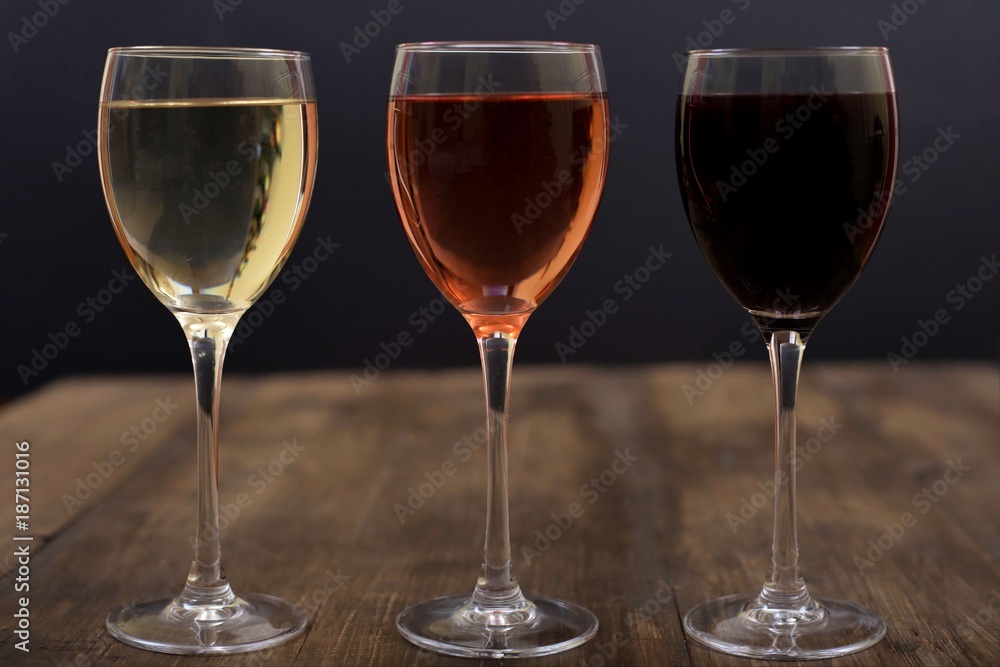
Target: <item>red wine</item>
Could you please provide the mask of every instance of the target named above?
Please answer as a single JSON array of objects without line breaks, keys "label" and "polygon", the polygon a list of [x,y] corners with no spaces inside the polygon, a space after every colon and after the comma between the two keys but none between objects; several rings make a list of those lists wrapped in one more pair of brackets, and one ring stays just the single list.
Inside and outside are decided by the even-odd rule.
[{"label": "red wine", "polygon": [[597,208],[606,171],[607,103],[603,95],[581,94],[397,96],[389,101],[387,150],[392,187],[405,230],[426,272],[446,297],[478,328],[505,322],[516,329],[561,280],[582,247]]},{"label": "red wine", "polygon": [[894,93],[817,93],[778,95],[731,94],[680,96],[677,112],[677,168],[686,211],[697,242],[717,276],[740,305],[771,328],[808,329],[843,296],[867,263],[882,229],[894,182],[897,156],[897,119]]}]

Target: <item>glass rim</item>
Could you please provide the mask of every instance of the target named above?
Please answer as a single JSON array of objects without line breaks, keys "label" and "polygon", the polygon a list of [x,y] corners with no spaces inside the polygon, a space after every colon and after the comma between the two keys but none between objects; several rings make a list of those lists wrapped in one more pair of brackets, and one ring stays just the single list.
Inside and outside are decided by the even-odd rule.
[{"label": "glass rim", "polygon": [[688,51],[689,56],[696,57],[771,57],[841,55],[861,56],[866,55],[876,55],[881,56],[888,55],[889,47],[875,46],[836,46],[828,47],[754,48],[750,47],[709,49],[697,49]]},{"label": "glass rim", "polygon": [[169,46],[145,45],[142,46],[115,47],[108,49],[108,54],[118,56],[137,56],[175,58],[212,58],[255,59],[268,59],[311,60],[308,52],[265,48],[225,47],[182,46]]},{"label": "glass rim", "polygon": [[582,53],[599,51],[599,46],[595,44],[579,43],[558,41],[526,40],[502,41],[480,40],[476,41],[434,41],[401,43],[396,46],[397,51],[431,53],[435,52],[478,53]]}]

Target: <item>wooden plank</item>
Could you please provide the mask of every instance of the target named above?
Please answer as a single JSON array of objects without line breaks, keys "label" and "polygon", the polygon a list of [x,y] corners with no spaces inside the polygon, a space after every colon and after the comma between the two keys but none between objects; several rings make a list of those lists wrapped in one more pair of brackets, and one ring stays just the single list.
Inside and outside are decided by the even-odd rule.
[{"label": "wooden plank", "polygon": [[[850,385],[855,400],[848,402],[817,385],[808,366],[803,371],[799,405],[799,442],[802,447],[825,419],[844,424],[834,437],[822,445],[799,473],[799,535],[804,573],[813,593],[857,600],[883,613],[890,627],[886,641],[850,659],[860,664],[989,664],[997,662],[996,617],[991,622],[992,642],[956,640],[946,633],[964,620],[963,608],[973,613],[983,605],[997,579],[997,561],[941,511],[920,515],[909,502],[920,488],[906,468],[907,458],[881,432],[880,415],[868,416],[856,406],[878,404],[884,394],[906,396],[900,379],[889,389],[869,381],[880,369],[859,370]],[[677,437],[698,443],[695,455],[684,448],[673,449],[682,478],[699,480],[685,489],[680,550],[692,574],[678,573],[681,582],[695,581],[680,592],[683,609],[715,596],[758,589],[768,566],[772,510],[769,502],[733,530],[725,520],[727,514],[739,516],[744,501],[764,500],[772,471],[773,416],[766,368],[744,364],[725,373],[693,408],[677,398],[678,378],[663,377],[661,406]],[[902,513],[908,510],[921,518],[874,565],[860,573],[852,558],[866,555],[868,539],[879,540],[885,522],[898,522]],[[983,437],[967,442],[974,454],[990,448],[996,440],[996,415],[979,418]],[[970,477],[966,486],[976,494],[989,494],[997,479],[996,472],[977,481]],[[691,643],[692,660],[726,665],[726,660]],[[997,534],[998,509],[996,504],[974,516]],[[958,586],[941,572],[961,573],[967,585]],[[841,378],[841,365],[818,371]]]},{"label": "wooden plank", "polygon": [[[190,563],[194,500],[193,412],[187,378],[80,379],[56,384],[0,412],[0,434],[31,438],[39,533],[49,541],[32,557],[32,652],[29,660],[0,637],[0,664],[258,665],[483,664],[420,652],[395,633],[394,618],[405,605],[430,596],[471,590],[479,570],[485,510],[482,385],[477,369],[441,372],[392,372],[356,394],[346,372],[228,378],[222,401],[221,500],[233,516],[223,533],[224,562],[235,588],[273,593],[305,605],[312,621],[304,637],[267,651],[223,658],[183,658],[139,651],[110,640],[102,628],[106,613],[124,601],[177,592]],[[525,592],[566,598],[592,608],[602,622],[598,637],[582,649],[519,664],[723,665],[748,663],[687,642],[680,625],[683,612],[709,597],[759,588],[769,561],[771,501],[733,530],[726,518],[764,489],[772,473],[773,420],[769,371],[763,364],[744,362],[731,367],[690,403],[682,390],[705,367],[691,364],[627,368],[516,368],[512,397],[510,469],[512,540],[517,574]],[[847,665],[997,664],[1000,615],[987,606],[1000,584],[998,563],[1000,394],[995,366],[913,364],[894,375],[886,364],[805,364],[800,396],[799,447],[816,437],[799,479],[800,538],[804,571],[813,592],[861,601],[886,616],[890,632],[880,645],[836,662]],[[183,406],[71,516],[60,501],[61,493],[133,424],[141,422],[165,391]],[[950,456],[974,467],[922,514],[913,494],[943,478]],[[889,549],[860,570],[855,560],[908,510],[917,520]],[[553,519],[576,501],[585,511],[563,530]],[[16,601],[7,583],[0,592],[0,615],[10,620]],[[0,466],[5,479],[13,477],[12,454]],[[413,490],[422,504],[401,516]],[[836,424],[833,436],[820,443],[822,425]],[[620,475],[612,470],[620,455],[631,463]],[[239,492],[252,501],[236,513]]]},{"label": "wooden plank", "polygon": [[[57,383],[8,406],[0,415],[0,436],[6,444],[29,440],[33,502],[31,506],[30,534],[42,545],[81,514],[94,507],[111,494],[168,439],[184,428],[193,435],[193,380],[165,377],[153,381],[121,378],[73,379]],[[0,510],[0,540],[9,544],[14,533],[14,505],[5,502]],[[13,451],[0,464],[6,480],[12,479],[14,458]],[[0,563],[0,573],[9,572],[10,562],[7,553]]]}]

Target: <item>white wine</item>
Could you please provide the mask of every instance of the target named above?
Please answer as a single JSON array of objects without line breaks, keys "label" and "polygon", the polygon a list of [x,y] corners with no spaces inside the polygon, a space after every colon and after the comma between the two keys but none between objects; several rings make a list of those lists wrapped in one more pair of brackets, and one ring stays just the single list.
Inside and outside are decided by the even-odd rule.
[{"label": "white wine", "polygon": [[305,217],[314,181],[317,145],[316,103],[304,100],[198,99],[194,100],[118,102],[102,105],[99,144],[102,182],[116,232],[139,276],[166,306],[176,312],[237,312],[247,309],[272,281],[291,251]]}]

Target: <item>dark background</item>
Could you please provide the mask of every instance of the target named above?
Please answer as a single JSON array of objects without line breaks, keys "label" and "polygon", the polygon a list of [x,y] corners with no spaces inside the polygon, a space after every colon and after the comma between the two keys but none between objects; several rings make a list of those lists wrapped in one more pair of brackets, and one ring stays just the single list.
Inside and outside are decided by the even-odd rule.
[{"label": "dark background", "polygon": [[[320,158],[317,185],[308,218],[290,264],[299,264],[327,234],[341,246],[244,341],[232,348],[226,366],[229,373],[336,367],[360,368],[403,330],[416,336],[390,368],[476,365],[477,351],[467,324],[450,308],[419,335],[408,318],[438,296],[414,257],[399,224],[384,173],[384,106],[397,42],[450,39],[534,39],[595,42],[602,46],[613,118],[628,126],[611,147],[609,179],[591,237],[566,280],[529,322],[518,350],[518,363],[560,363],[556,348],[605,298],[616,297],[621,309],[569,360],[573,363],[631,363],[685,359],[707,362],[735,341],[750,342],[740,328],[749,319],[720,286],[695,246],[680,203],[673,158],[674,104],[682,76],[673,59],[703,32],[701,46],[885,45],[891,48],[901,116],[901,164],[932,146],[940,127],[961,135],[918,180],[901,171],[907,190],[896,202],[871,265],[810,341],[809,357],[885,359],[942,307],[952,317],[918,352],[917,359],[997,357],[1000,279],[991,280],[959,311],[947,295],[998,251],[998,3],[993,0],[853,0],[835,3],[722,0],[678,3],[551,0],[505,2],[402,0],[403,10],[348,64],[340,46],[387,4],[386,0],[275,2],[256,0],[161,2],[40,0],[59,11],[14,51],[9,34],[24,31],[23,19],[41,11],[38,0],[1,0],[2,176],[6,200],[0,226],[0,307],[3,318],[0,395],[17,395],[69,373],[190,372],[186,341],[173,318],[137,279],[88,323],[76,308],[99,293],[126,263],[107,216],[93,151],[59,181],[53,167],[96,126],[98,91],[108,47],[156,44],[268,47],[306,50],[313,56],[320,106]],[[644,262],[650,246],[661,246],[674,257],[627,303],[613,293],[614,283]],[[72,321],[81,330],[38,375],[23,380],[18,369]],[[736,18],[715,37],[706,30],[720,15],[727,8]],[[878,21],[890,23],[895,10],[899,29],[884,35]],[[744,358],[764,359],[763,345],[757,344]],[[561,5],[569,16],[550,26]]]}]

